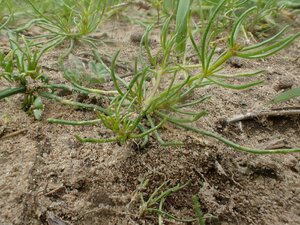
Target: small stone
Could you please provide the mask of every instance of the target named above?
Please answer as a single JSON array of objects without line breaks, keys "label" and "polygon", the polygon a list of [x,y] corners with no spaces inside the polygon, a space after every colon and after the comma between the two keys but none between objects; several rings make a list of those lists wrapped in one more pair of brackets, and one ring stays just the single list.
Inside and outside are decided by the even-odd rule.
[{"label": "small stone", "polygon": [[283,79],[280,79],[278,83],[274,86],[274,90],[278,92],[278,91],[283,90],[289,89],[292,88],[293,84],[293,81],[291,79],[285,78],[281,78]]},{"label": "small stone", "polygon": [[[135,33],[130,36],[130,41],[133,43],[140,44],[143,38],[144,34],[145,33]],[[151,45],[156,42],[155,39],[154,39],[150,37],[148,38],[149,42],[149,45]],[[144,46],[145,44],[145,38],[142,43]]]},{"label": "small stone", "polygon": [[228,60],[228,62],[232,67],[237,68],[242,68],[244,65],[244,63],[242,62],[243,61],[237,58],[230,58],[232,59]]},{"label": "small stone", "polygon": [[76,158],[77,156],[77,152],[75,151],[71,151],[70,154],[71,159],[72,158]]}]

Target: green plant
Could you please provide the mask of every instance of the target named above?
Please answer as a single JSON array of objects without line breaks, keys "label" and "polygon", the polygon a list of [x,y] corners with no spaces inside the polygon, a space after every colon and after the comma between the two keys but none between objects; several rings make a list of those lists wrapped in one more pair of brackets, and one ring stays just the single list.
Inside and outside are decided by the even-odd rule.
[{"label": "green plant", "polygon": [[0,31],[5,28],[6,25],[12,20],[13,16],[12,8],[14,4],[13,4],[10,2],[2,0],[0,0]]},{"label": "green plant", "polygon": [[[10,21],[12,16],[11,15],[6,18],[4,19],[6,19],[0,26],[0,30],[2,30]],[[1,22],[2,22],[2,21],[1,20]]]},{"label": "green plant", "polygon": [[[242,24],[249,15],[257,9],[254,7],[246,10],[235,22],[229,36],[226,50],[220,55],[216,54],[216,45],[212,45],[213,41],[213,27],[217,20],[219,12],[227,1],[223,0],[214,11],[202,35],[200,45],[196,42],[192,31],[190,14],[184,13],[186,18],[181,19],[182,23],[189,22],[186,31],[184,26],[177,22],[177,27],[169,34],[170,29],[171,17],[167,19],[162,28],[161,35],[161,50],[153,55],[149,45],[148,36],[153,26],[149,26],[144,34],[145,50],[150,64],[140,57],[142,69],[138,70],[138,60],[136,60],[134,73],[130,83],[119,77],[114,70],[119,52],[113,57],[111,69],[111,79],[118,94],[112,100],[110,105],[105,113],[99,113],[99,117],[105,126],[113,132],[114,136],[108,139],[96,138],[86,138],[76,137],[83,142],[111,142],[116,141],[123,144],[129,140],[133,140],[143,146],[147,143],[150,137],[154,137],[161,145],[177,145],[183,143],[176,141],[163,141],[158,131],[168,123],[197,133],[201,135],[212,137],[238,150],[257,154],[278,153],[299,152],[300,149],[263,150],[244,147],[232,142],[217,134],[190,126],[189,124],[198,120],[207,114],[205,109],[193,113],[190,107],[196,105],[200,105],[210,97],[208,95],[200,96],[195,100],[189,100],[195,90],[210,85],[214,85],[239,90],[249,88],[261,84],[261,80],[237,85],[225,81],[229,79],[256,76],[263,71],[240,74],[228,74],[220,72],[225,62],[233,57],[238,57],[250,59],[258,59],[272,55],[287,46],[300,35],[299,33],[285,37],[279,40],[286,28],[274,36],[260,43],[248,46],[238,41],[238,37]],[[185,62],[185,50],[186,40],[184,30],[188,33],[192,45],[201,64],[191,64]],[[187,9],[177,9],[178,13]],[[182,5],[179,2],[179,7],[187,7]]]},{"label": "green plant", "polygon": [[[70,71],[65,71],[65,76],[70,82],[72,86],[61,84],[51,84],[47,76],[42,71],[39,62],[42,57],[52,46],[52,44],[45,45],[41,48],[34,43],[29,41],[23,36],[16,35],[11,32],[8,32],[8,37],[12,48],[8,54],[0,53],[0,69],[1,67],[0,79],[5,79],[10,84],[16,86],[0,90],[0,100],[17,94],[23,94],[24,96],[22,106],[23,110],[29,113],[32,113],[36,119],[41,119],[42,113],[44,107],[42,99],[45,98],[54,100],[58,102],[80,108],[91,109],[106,112],[106,110],[98,106],[91,104],[86,104],[64,99],[56,95],[55,91],[57,90],[76,91],[82,94],[87,95],[94,92],[94,95],[101,93],[101,97],[104,93],[109,95],[117,92],[109,91],[108,92],[96,90],[89,88],[84,88],[76,82],[80,79],[83,81],[83,71],[77,74],[73,73],[70,76]],[[90,62],[90,67],[93,72],[105,71],[103,64]],[[99,83],[106,77],[93,77],[89,75],[86,81],[95,83],[98,79]]]},{"label": "green plant", "polygon": [[[158,224],[160,225],[164,224],[163,221],[164,218],[171,219],[180,222],[192,222],[196,220],[194,219],[182,219],[178,218],[171,214],[163,210],[163,205],[167,197],[168,197],[172,194],[181,190],[187,186],[190,182],[187,182],[187,183],[183,185],[179,185],[179,184],[173,187],[164,190],[168,184],[169,182],[170,181],[165,181],[157,188],[151,194],[146,201],[145,198],[144,193],[140,193],[141,204],[139,212],[140,217],[150,213],[151,214],[156,214],[159,216],[158,219]],[[147,188],[149,181],[149,179],[144,179],[141,184],[141,186],[140,190],[142,191],[146,188]]]},{"label": "green plant", "polygon": [[145,191],[149,183],[149,179],[143,179],[140,186],[138,190],[135,194],[140,196],[141,204],[139,210],[139,216],[144,216],[148,214],[158,214],[158,225],[164,225],[164,219],[171,219],[178,222],[193,222],[197,221],[199,225],[205,225],[205,220],[208,218],[213,218],[214,216],[207,214],[204,215],[201,210],[198,197],[194,195],[192,199],[195,211],[196,218],[182,219],[176,217],[168,212],[164,211],[163,207],[166,200],[169,196],[181,190],[190,184],[190,181],[189,181],[183,185],[177,184],[175,187],[167,188],[169,181],[164,182],[150,194],[146,200],[144,191]]},{"label": "green plant", "polygon": [[[235,20],[239,18],[244,11],[250,8],[255,7],[251,15],[249,15],[250,19],[244,22],[241,28],[243,32],[245,38],[249,41],[249,36],[252,37],[253,36],[261,38],[267,37],[271,30],[278,29],[277,21],[282,20],[282,9],[286,6],[285,2],[274,0],[227,0],[220,10],[220,14],[224,15],[219,24],[216,24],[215,30],[221,32],[231,30]],[[198,14],[202,21],[208,21],[210,17],[213,13],[215,7],[222,1],[216,0],[206,0],[202,1],[198,0],[194,11]]]},{"label": "green plant", "polygon": [[289,8],[294,9],[300,9],[300,4],[298,0],[285,0],[281,1],[282,4]]},{"label": "green plant", "polygon": [[26,0],[36,14],[37,15],[36,19],[30,21],[26,25],[15,30],[19,32],[29,28],[34,25],[38,26],[49,33],[43,34],[33,38],[40,39],[45,39],[42,43],[46,42],[52,44],[52,46],[57,46],[66,41],[70,42],[69,48],[65,55],[65,56],[69,54],[72,50],[76,41],[83,41],[94,45],[95,39],[89,36],[91,34],[97,30],[103,18],[104,13],[106,8],[106,0],[102,1],[92,0],[81,0],[77,1],[73,0],[63,0],[59,2],[60,7],[59,11],[48,15],[39,10],[36,5],[32,0]]},{"label": "green plant", "polygon": [[0,65],[2,69],[2,73],[0,75],[0,79],[2,78],[6,79],[9,83],[13,84],[17,83],[18,87],[8,88],[0,91],[0,99],[2,99],[22,92],[24,96],[22,108],[27,112],[33,112],[36,119],[40,119],[43,108],[42,100],[36,93],[36,89],[40,86],[40,82],[43,83],[47,83],[48,79],[45,75],[42,74],[41,69],[39,65],[39,61],[41,57],[51,46],[45,46],[41,49],[34,48],[33,44],[27,41],[24,36],[20,37],[21,41],[20,42],[19,37],[14,35],[10,32],[8,32],[8,36],[10,41],[11,46],[11,50],[6,56],[4,53],[0,53]]},{"label": "green plant", "polygon": [[191,3],[192,5],[192,0],[189,0],[185,1],[179,1],[176,17],[176,43],[177,51],[181,53],[185,53],[186,47],[187,32],[188,24],[187,26],[188,15],[190,11]]}]

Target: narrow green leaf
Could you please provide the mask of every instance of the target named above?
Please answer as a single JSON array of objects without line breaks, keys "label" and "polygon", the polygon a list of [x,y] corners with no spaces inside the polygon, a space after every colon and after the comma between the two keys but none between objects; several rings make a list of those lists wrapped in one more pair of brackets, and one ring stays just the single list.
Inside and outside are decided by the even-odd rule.
[{"label": "narrow green leaf", "polygon": [[23,87],[12,88],[8,88],[0,91],[0,100],[7,97],[20,93],[25,93],[26,89],[26,87],[22,86]]},{"label": "narrow green leaf", "polygon": [[211,33],[212,26],[215,21],[215,19],[218,14],[226,2],[228,0],[222,0],[224,1],[220,1],[219,5],[217,6],[209,20],[205,30],[203,34],[202,40],[201,43],[201,47],[202,65],[204,69],[207,64],[206,62],[207,60],[205,56],[208,55],[207,52],[209,48],[209,44],[208,42],[210,31]]},{"label": "narrow green leaf", "polygon": [[142,138],[147,135],[148,135],[154,131],[160,128],[166,120],[162,120],[157,126],[150,128],[152,129],[147,130],[143,133],[136,135],[137,134],[132,134],[131,133],[130,138]]},{"label": "narrow green leaf", "polygon": [[193,203],[195,212],[197,216],[197,221],[199,225],[205,225],[205,221],[203,213],[201,209],[198,197],[194,195],[192,198]]},{"label": "narrow green leaf", "polygon": [[257,44],[246,47],[243,48],[242,51],[246,51],[255,49],[264,46],[262,45],[266,45],[270,43],[278,38],[287,30],[288,26],[285,27],[279,32],[275,35],[268,39]]},{"label": "narrow green leaf", "polygon": [[65,120],[50,118],[46,120],[48,121],[47,122],[51,123],[67,125],[78,126],[90,125],[94,125],[98,124],[103,120],[99,119],[84,121],[75,121]]},{"label": "narrow green leaf", "polygon": [[83,138],[77,135],[75,135],[76,139],[81,142],[85,142],[98,143],[106,143],[115,142],[118,140],[115,138],[108,139],[94,138]]},{"label": "narrow green leaf", "polygon": [[13,16],[13,14],[11,14],[11,16],[10,14],[4,23],[0,25],[0,30],[2,30],[10,21]]},{"label": "narrow green leaf", "polygon": [[300,148],[290,149],[266,149],[268,150],[262,149],[258,149],[246,147],[239,145],[227,139],[216,133],[215,133],[201,129],[195,128],[188,125],[183,124],[173,120],[169,120],[169,121],[178,126],[184,128],[188,130],[193,131],[201,135],[210,137],[214,138],[223,143],[231,147],[236,150],[244,152],[246,152],[254,154],[286,154],[291,153],[300,152]]},{"label": "narrow green leaf", "polygon": [[161,38],[161,45],[164,50],[167,46],[167,40],[169,28],[171,20],[173,16],[170,16],[164,23],[163,25],[160,40]]},{"label": "narrow green leaf", "polygon": [[185,103],[178,105],[174,106],[177,108],[182,108],[189,107],[194,105],[199,104],[205,101],[206,100],[211,98],[211,96],[209,95],[207,95],[194,101]]},{"label": "narrow green leaf", "polygon": [[300,87],[297,87],[279,94],[280,95],[277,95],[272,101],[271,99],[271,103],[277,104],[278,103],[292,99],[300,96]]},{"label": "narrow green leaf", "polygon": [[256,9],[256,7],[253,7],[249,9],[242,14],[237,20],[233,28],[232,29],[231,36],[230,34],[229,44],[231,48],[234,48],[235,44],[236,44],[237,36],[240,30],[241,25],[245,19],[250,13]]},{"label": "narrow green leaf", "polygon": [[214,83],[223,87],[231,89],[238,90],[246,89],[251,87],[256,86],[264,82],[265,81],[256,81],[240,85],[235,85],[228,83],[226,83],[222,81],[217,79],[208,78],[206,78],[210,81]]},{"label": "narrow green leaf", "polygon": [[179,0],[179,2],[176,17],[176,48],[179,54],[180,53],[184,53],[186,48],[187,31],[188,25],[187,25],[190,8],[192,1],[193,0]]},{"label": "narrow green leaf", "polygon": [[115,87],[118,92],[122,97],[124,94],[121,89],[118,83],[115,72],[116,68],[116,61],[118,56],[120,52],[120,50],[118,50],[116,54],[114,56],[112,60],[111,72],[111,76]]},{"label": "narrow green leaf", "polygon": [[278,42],[266,47],[253,52],[243,52],[243,51],[236,53],[236,55],[242,58],[256,59],[261,58],[267,57],[276,53],[286,47],[299,37],[300,37],[300,32],[298,32],[298,33],[285,38],[279,41]]},{"label": "narrow green leaf", "polygon": [[214,74],[213,77],[223,78],[227,79],[225,78],[232,78],[245,77],[249,77],[256,76],[266,71],[262,70],[259,70],[261,71],[257,71],[252,73],[247,73],[231,74]]}]

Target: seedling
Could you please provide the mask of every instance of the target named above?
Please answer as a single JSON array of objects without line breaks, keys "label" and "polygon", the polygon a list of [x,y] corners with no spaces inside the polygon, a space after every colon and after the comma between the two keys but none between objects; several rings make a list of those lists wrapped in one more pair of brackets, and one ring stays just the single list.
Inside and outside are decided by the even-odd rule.
[{"label": "seedling", "polygon": [[[178,218],[171,214],[163,210],[163,205],[167,197],[168,197],[172,194],[181,190],[187,186],[191,182],[187,182],[187,183],[183,185],[179,185],[179,184],[166,190],[164,190],[168,184],[169,182],[170,181],[166,181],[163,183],[157,188],[154,191],[149,197],[146,201],[144,195],[145,194],[141,193],[140,194],[141,204],[139,212],[139,216],[143,216],[147,214],[156,214],[160,217],[158,218],[159,222],[159,225],[163,224],[163,219],[165,218],[174,220],[180,222],[192,222],[197,220],[193,218],[191,219],[182,219]],[[150,180],[146,179],[141,183],[142,190],[146,188]]]},{"label": "seedling", "polygon": [[22,107],[24,111],[29,112],[33,112],[36,119],[40,119],[43,108],[43,104],[41,100],[36,93],[38,87],[43,83],[47,83],[48,79],[45,75],[42,74],[41,69],[39,65],[39,61],[41,57],[49,48],[49,46],[46,46],[42,49],[34,49],[34,45],[26,40],[24,36],[20,36],[21,41],[14,35],[10,32],[8,32],[8,36],[10,40],[11,47],[11,51],[6,55],[3,53],[0,54],[0,65],[2,69],[2,73],[0,75],[0,79],[2,78],[6,79],[9,83],[18,85],[18,87],[8,88],[0,91],[0,99],[14,95],[19,93],[23,93],[24,95],[23,103]]},{"label": "seedling", "polygon": [[51,43],[52,46],[57,46],[61,44],[65,41],[70,41],[69,47],[67,51],[64,56],[67,56],[73,49],[74,45],[76,41],[81,41],[89,43],[93,45],[96,40],[88,35],[96,31],[100,24],[103,18],[104,13],[106,8],[106,1],[89,0],[87,1],[81,0],[77,1],[71,0],[63,0],[63,6],[64,12],[60,14],[59,12],[52,15],[48,15],[45,13],[41,12],[31,0],[26,0],[31,7],[37,15],[36,19],[32,20],[23,27],[15,30],[19,32],[25,29],[29,28],[33,25],[40,27],[49,33],[34,37],[40,39],[46,39],[46,43]]},{"label": "seedling", "polygon": [[[23,110],[34,115],[36,119],[41,119],[42,112],[44,108],[42,98],[46,98],[54,100],[64,104],[66,104],[81,108],[94,109],[105,112],[106,110],[96,105],[80,103],[68,100],[65,100],[55,94],[54,91],[60,89],[70,91],[74,90],[83,94],[93,93],[93,89],[83,88],[75,82],[79,75],[74,75],[69,77],[66,70],[66,75],[69,79],[72,86],[61,84],[49,84],[49,80],[43,73],[39,64],[40,60],[47,50],[53,47],[51,43],[40,48],[34,43],[29,41],[23,36],[15,36],[12,32],[8,32],[8,36],[11,44],[11,50],[8,54],[0,53],[0,66],[2,70],[0,76],[0,78],[7,80],[11,85],[16,85],[16,87],[8,88],[0,91],[0,99],[12,96],[18,94],[23,94],[24,97],[22,106]],[[96,71],[102,69],[101,65],[91,63],[90,65],[92,69]],[[113,91],[103,92],[97,90],[95,94],[99,93],[110,94],[117,93]],[[51,92],[48,92],[50,88]]]}]

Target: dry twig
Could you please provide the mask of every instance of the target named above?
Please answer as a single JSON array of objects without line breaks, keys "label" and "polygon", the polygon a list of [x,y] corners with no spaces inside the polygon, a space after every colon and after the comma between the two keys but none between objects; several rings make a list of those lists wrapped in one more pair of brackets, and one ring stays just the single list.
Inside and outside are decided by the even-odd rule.
[{"label": "dry twig", "polygon": [[27,129],[22,129],[17,131],[16,131],[9,134],[5,135],[1,137],[2,140],[5,139],[13,137],[23,133],[27,132]]},{"label": "dry twig", "polygon": [[246,120],[249,120],[262,117],[281,117],[285,116],[286,117],[295,116],[299,116],[300,114],[300,109],[288,109],[284,110],[285,109],[281,110],[266,111],[254,112],[248,112],[250,113],[236,115],[230,118],[222,120],[226,123],[224,124],[228,124]]}]

